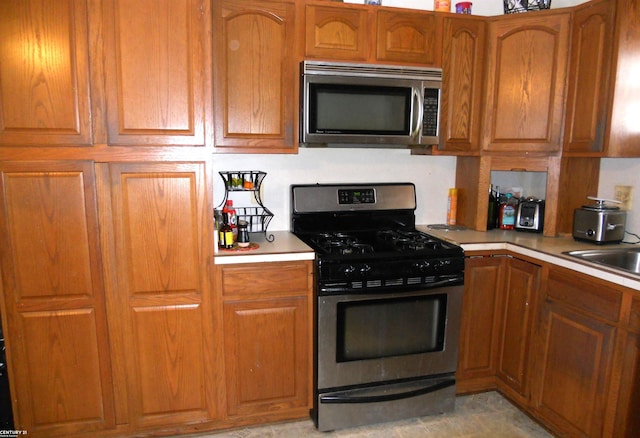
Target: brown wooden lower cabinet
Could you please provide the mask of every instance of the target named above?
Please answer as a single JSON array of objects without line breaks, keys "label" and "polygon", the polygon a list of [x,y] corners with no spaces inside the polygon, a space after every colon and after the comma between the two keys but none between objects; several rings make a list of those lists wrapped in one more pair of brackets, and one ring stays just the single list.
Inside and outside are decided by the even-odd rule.
[{"label": "brown wooden lower cabinet", "polygon": [[0,164],[0,227],[2,275],[3,318],[15,406],[15,428],[36,436],[94,436],[111,432],[127,433],[213,421],[218,415],[215,404],[216,380],[209,269],[213,249],[204,242],[211,241],[212,209],[206,193],[205,163],[94,163],[90,161],[43,161],[39,162],[5,162]]},{"label": "brown wooden lower cabinet", "polygon": [[[96,163],[78,162],[5,162],[0,164],[0,223],[3,313],[13,388],[16,392],[16,427],[34,436],[88,436],[199,431],[307,417],[312,404],[313,266],[311,261],[215,265],[210,285],[208,257],[210,206],[204,195],[207,173],[205,163]],[[497,389],[559,436],[634,437],[639,435],[640,383],[640,292],[507,251],[467,254],[457,387],[460,393]]]},{"label": "brown wooden lower cabinet", "polygon": [[541,267],[530,262],[510,257],[507,264],[503,287],[504,287],[502,308],[500,345],[497,364],[498,388],[513,399],[528,400],[529,394],[529,380],[531,356],[530,349],[536,307],[537,295],[541,273]]},{"label": "brown wooden lower cabinet", "polygon": [[459,393],[497,389],[559,436],[617,437],[638,436],[640,428],[636,413],[640,405],[640,293],[578,272],[541,262],[539,266],[529,260],[519,260],[515,253],[512,257],[489,257],[490,252],[481,257],[469,257],[466,264],[464,306],[457,377]]},{"label": "brown wooden lower cabinet", "polygon": [[88,161],[42,161],[38,162],[0,162],[0,257],[2,271],[0,289],[2,316],[14,402],[15,429],[28,431],[30,436],[66,436],[84,433],[91,435],[115,426],[114,394],[104,287],[101,268],[94,166]]},{"label": "brown wooden lower cabinet", "polygon": [[632,333],[625,333],[622,351],[622,358],[620,368],[620,376],[621,378],[620,389],[617,400],[615,404],[616,410],[615,418],[613,428],[613,437],[634,438],[640,436],[640,415],[637,414],[640,410],[640,334],[631,332]]},{"label": "brown wooden lower cabinet", "polygon": [[467,257],[465,263],[465,287],[464,291],[458,366],[456,375],[458,392],[468,392],[486,390],[495,388],[496,363],[499,343],[500,321],[501,285],[503,281],[506,257],[478,255]]},{"label": "brown wooden lower cabinet", "polygon": [[610,386],[616,334],[622,299],[622,292],[607,286],[604,282],[560,268],[550,268],[542,294],[544,301],[541,308],[539,335],[539,362],[532,385],[534,389],[533,408],[542,419],[562,434],[590,436],[603,436],[608,390]]},{"label": "brown wooden lower cabinet", "polygon": [[216,354],[213,326],[212,297],[208,263],[213,255],[212,240],[212,207],[207,195],[206,163],[163,162],[159,163],[125,163],[97,164],[100,199],[100,210],[104,247],[106,255],[107,299],[117,404],[117,420],[137,430],[211,421],[218,417],[215,395],[218,388],[214,366]]},{"label": "brown wooden lower cabinet", "polygon": [[465,267],[465,292],[463,300],[463,319],[461,327],[461,339],[457,379],[459,392],[470,392],[498,388],[513,398],[526,398],[528,394],[528,381],[530,356],[528,347],[531,340],[536,300],[541,268],[537,265],[502,254],[468,256]]},{"label": "brown wooden lower cabinet", "polygon": [[312,394],[312,262],[305,261],[222,265],[216,266],[215,282],[222,301],[226,398],[226,419],[231,424],[248,424],[287,419],[308,417]]},{"label": "brown wooden lower cabinet", "polygon": [[89,161],[0,162],[0,302],[14,400],[15,428],[35,437],[121,435],[192,432],[308,416],[312,391],[312,261],[233,265],[218,269],[211,283],[212,235],[212,200],[207,196],[211,179],[205,162],[96,163]]},{"label": "brown wooden lower cabinet", "polygon": [[628,294],[625,298],[632,300],[627,313],[623,311],[623,324],[624,330],[620,336],[621,340],[617,345],[622,346],[619,360],[620,380],[616,409],[615,421],[613,427],[613,436],[618,437],[640,437],[640,416],[636,413],[640,412],[640,293],[636,293]]},{"label": "brown wooden lower cabinet", "polygon": [[536,376],[534,406],[535,410],[556,429],[569,433],[588,436],[601,436],[604,418],[607,386],[609,381],[615,334],[615,328],[603,322],[597,321],[557,304],[551,303],[544,305],[543,314],[545,328],[543,335],[543,349],[540,353],[542,362],[538,370],[540,374]]}]

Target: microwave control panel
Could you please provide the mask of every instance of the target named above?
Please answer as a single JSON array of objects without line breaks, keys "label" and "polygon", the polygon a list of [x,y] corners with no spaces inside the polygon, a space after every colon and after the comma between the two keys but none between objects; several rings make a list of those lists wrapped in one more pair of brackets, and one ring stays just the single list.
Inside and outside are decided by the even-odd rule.
[{"label": "microwave control panel", "polygon": [[433,88],[426,88],[424,91],[423,117],[422,136],[438,136],[438,118],[439,96],[440,90]]}]

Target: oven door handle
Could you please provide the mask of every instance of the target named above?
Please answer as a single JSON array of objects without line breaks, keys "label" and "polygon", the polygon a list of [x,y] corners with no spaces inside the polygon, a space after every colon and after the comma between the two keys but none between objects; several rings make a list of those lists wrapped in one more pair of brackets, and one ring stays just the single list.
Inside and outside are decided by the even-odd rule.
[{"label": "oven door handle", "polygon": [[355,396],[352,391],[334,393],[320,396],[320,403],[371,403],[384,402],[405,399],[420,396],[446,388],[455,385],[455,378],[450,378],[428,386],[409,391],[382,395],[370,396]]}]

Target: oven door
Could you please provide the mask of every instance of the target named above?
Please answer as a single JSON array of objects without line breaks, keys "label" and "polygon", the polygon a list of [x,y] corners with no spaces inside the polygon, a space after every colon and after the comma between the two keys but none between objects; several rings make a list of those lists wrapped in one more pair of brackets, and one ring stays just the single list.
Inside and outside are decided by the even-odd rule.
[{"label": "oven door", "polygon": [[463,286],[451,286],[411,292],[352,294],[318,297],[317,390],[322,391],[344,387],[394,381],[456,372]]}]

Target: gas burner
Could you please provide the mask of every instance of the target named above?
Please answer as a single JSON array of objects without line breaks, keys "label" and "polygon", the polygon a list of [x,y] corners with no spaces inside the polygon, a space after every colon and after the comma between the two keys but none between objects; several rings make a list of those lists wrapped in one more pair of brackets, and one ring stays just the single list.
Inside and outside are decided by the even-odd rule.
[{"label": "gas burner", "polygon": [[408,240],[401,239],[395,242],[395,244],[399,249],[407,251],[419,251],[431,249],[437,249],[440,245],[436,242],[432,241],[428,239],[422,239]]},{"label": "gas burner", "polygon": [[441,247],[440,241],[436,240],[429,236],[417,231],[387,230],[382,230],[377,233],[377,238],[392,245],[400,251],[413,251],[434,250]]},{"label": "gas burner", "polygon": [[352,245],[351,246],[353,251],[351,252],[354,254],[362,254],[373,253],[374,251],[373,246],[369,244],[361,243],[356,243]]},{"label": "gas burner", "polygon": [[391,241],[395,240],[398,236],[398,232],[394,230],[381,230],[377,232],[377,237],[382,240],[387,241]]},{"label": "gas burner", "polygon": [[335,255],[339,255],[366,254],[374,252],[373,246],[359,241],[357,237],[344,233],[337,232],[335,233],[319,233],[314,239],[318,245],[328,253]]},{"label": "gas burner", "polygon": [[343,233],[323,233],[318,234],[314,239],[320,246],[325,247],[329,247],[345,245],[352,245],[359,242],[356,237]]}]

